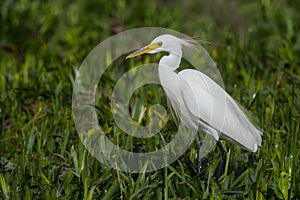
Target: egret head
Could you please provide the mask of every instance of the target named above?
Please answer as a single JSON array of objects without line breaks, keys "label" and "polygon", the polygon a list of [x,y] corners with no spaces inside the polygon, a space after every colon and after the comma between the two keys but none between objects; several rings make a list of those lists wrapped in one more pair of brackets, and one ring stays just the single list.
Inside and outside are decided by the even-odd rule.
[{"label": "egret head", "polygon": [[187,42],[183,39],[178,38],[169,34],[165,34],[157,37],[148,45],[139,49],[126,57],[127,58],[131,58],[147,53],[152,54],[160,52],[167,52],[181,55],[182,49],[182,45],[187,44]]}]

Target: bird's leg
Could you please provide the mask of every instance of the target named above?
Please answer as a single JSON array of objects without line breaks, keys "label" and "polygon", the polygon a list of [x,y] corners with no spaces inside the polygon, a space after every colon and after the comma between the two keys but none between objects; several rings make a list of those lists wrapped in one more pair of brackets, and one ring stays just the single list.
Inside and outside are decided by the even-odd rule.
[{"label": "bird's leg", "polygon": [[198,181],[200,184],[200,180],[201,164],[201,160],[202,156],[201,153],[200,138],[198,132],[195,132],[196,140],[197,147],[198,153],[198,166],[197,171]]},{"label": "bird's leg", "polygon": [[220,163],[216,171],[216,174],[215,175],[218,180],[222,174],[223,174],[225,170],[225,166],[227,154],[221,142],[219,141],[217,141],[217,144],[221,152],[222,156],[221,162]]}]

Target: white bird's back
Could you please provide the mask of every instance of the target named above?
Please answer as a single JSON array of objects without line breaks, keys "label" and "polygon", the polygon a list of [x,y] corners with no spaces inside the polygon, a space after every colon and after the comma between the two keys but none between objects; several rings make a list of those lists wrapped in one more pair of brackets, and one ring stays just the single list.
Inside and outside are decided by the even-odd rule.
[{"label": "white bird's back", "polygon": [[[210,124],[210,127],[221,133],[220,138],[239,145],[248,150],[254,152],[257,150],[257,146],[261,146],[261,137],[262,133],[255,127],[231,96],[222,88],[206,75],[196,70],[188,69],[177,74],[185,80],[182,84],[189,84],[182,88],[182,97],[188,109],[193,116]],[[215,132],[210,134],[217,140],[220,139],[215,137]]]}]

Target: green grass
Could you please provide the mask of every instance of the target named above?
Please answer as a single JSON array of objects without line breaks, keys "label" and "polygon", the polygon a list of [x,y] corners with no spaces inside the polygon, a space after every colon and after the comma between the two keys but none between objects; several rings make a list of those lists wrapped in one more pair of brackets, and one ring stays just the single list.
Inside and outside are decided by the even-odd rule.
[{"label": "green grass", "polygon": [[[0,154],[0,199],[197,199],[300,199],[300,187],[299,124],[300,118],[300,4],[296,1],[227,1],[216,0],[211,3],[204,1],[178,1],[174,4],[170,1],[135,1],[100,1],[75,2],[54,0],[52,1],[4,0],[0,3],[1,16],[0,21]],[[159,26],[177,30],[200,39],[211,41],[214,45],[204,45],[219,67],[228,93],[244,106],[257,116],[259,125],[264,132],[262,145],[257,153],[248,153],[233,145],[224,142],[228,157],[225,174],[218,181],[212,176],[220,160],[219,151],[212,152],[204,159],[200,185],[196,179],[196,150],[194,145],[179,159],[166,168],[150,173],[132,174],[110,169],[91,156],[81,143],[75,128],[72,113],[72,86],[75,77],[75,73],[86,55],[99,43],[108,37],[120,31],[143,26]],[[137,113],[134,118],[139,116],[141,106],[159,98],[156,86],[151,86],[139,90],[132,108]],[[111,138],[130,148],[134,145],[139,151],[143,145],[143,141],[136,141],[123,135],[118,136],[111,134]],[[113,80],[110,84],[101,83],[104,92],[98,106],[107,105],[114,84]],[[98,113],[101,123],[108,131],[113,122],[109,108]],[[174,130],[171,121],[164,131],[165,138],[172,137]],[[121,66],[116,68],[114,74],[123,73]]]}]

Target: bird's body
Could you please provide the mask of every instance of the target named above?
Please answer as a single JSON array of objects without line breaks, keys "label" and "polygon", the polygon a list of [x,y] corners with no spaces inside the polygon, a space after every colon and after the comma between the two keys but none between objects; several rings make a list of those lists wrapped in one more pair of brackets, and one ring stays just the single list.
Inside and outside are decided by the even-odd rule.
[{"label": "bird's body", "polygon": [[178,118],[180,118],[186,126],[192,129],[196,132],[201,131],[212,136],[217,140],[222,139],[240,146],[249,151],[255,152],[261,144],[261,137],[262,133],[252,123],[244,113],[240,107],[225,90],[221,87],[208,76],[201,72],[193,69],[186,69],[179,72],[176,71],[181,63],[183,45],[193,45],[185,40],[169,35],[161,35],[156,38],[148,45],[128,56],[128,58],[134,57],[146,53],[156,53],[162,51],[170,53],[162,57],[160,61],[158,70],[160,82],[173,109]]},{"label": "bird's body", "polygon": [[[178,73],[160,66],[159,70],[160,80],[164,88],[172,88],[172,91],[165,90],[167,96],[172,98],[168,98],[175,112],[180,114],[183,121],[187,126],[195,131],[200,130],[212,136],[217,140],[222,139],[232,143],[237,144],[249,151],[255,152],[261,143],[261,133],[249,120],[237,104],[222,88],[206,75],[196,70],[188,69]],[[177,82],[179,87],[174,88],[173,82]],[[173,96],[175,91],[176,93],[177,100],[174,100]],[[166,77],[163,72],[167,72],[170,76]],[[168,79],[172,79],[171,85]]]}]

